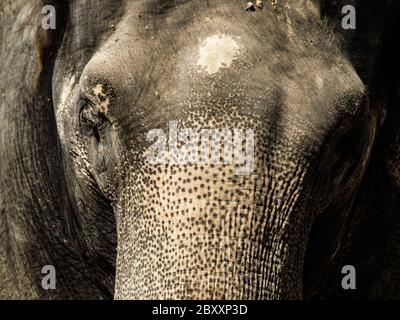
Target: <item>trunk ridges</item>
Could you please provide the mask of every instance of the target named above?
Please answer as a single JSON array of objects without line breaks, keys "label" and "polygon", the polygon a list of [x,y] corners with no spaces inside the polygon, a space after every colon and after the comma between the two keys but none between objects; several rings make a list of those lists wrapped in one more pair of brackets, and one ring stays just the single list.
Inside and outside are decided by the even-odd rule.
[{"label": "trunk ridges", "polygon": [[[158,298],[223,299],[288,299],[302,298],[302,270],[308,227],[303,225],[308,219],[304,219],[303,212],[298,206],[298,200],[306,171],[301,165],[285,164],[274,168],[260,167],[254,175],[241,177],[232,175],[233,169],[229,166],[214,166],[205,173],[204,168],[194,166],[184,171],[175,166],[166,166],[152,171],[152,176],[131,168],[130,175],[116,209],[118,225],[118,249],[116,287],[116,298],[154,299]],[[279,170],[281,179],[273,179]]]}]

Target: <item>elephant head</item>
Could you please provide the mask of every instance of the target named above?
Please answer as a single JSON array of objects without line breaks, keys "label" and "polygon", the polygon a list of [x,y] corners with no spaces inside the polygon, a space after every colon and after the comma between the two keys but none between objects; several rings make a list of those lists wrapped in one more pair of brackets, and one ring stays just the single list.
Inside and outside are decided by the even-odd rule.
[{"label": "elephant head", "polygon": [[[16,266],[7,257],[1,270],[7,285],[16,277],[24,297],[52,297],[52,293],[42,291],[30,270],[45,264],[54,264],[59,273],[59,297],[114,297],[120,299],[295,299],[311,297],[321,293],[333,282],[330,275],[347,252],[353,252],[356,241],[351,236],[358,225],[372,222],[362,204],[377,166],[385,179],[385,184],[392,192],[398,180],[397,115],[384,122],[385,115],[396,115],[395,100],[396,73],[382,73],[399,65],[384,31],[395,24],[396,8],[391,0],[383,3],[349,1],[358,8],[356,30],[342,30],[342,2],[282,0],[246,11],[246,1],[219,0],[197,1],[78,1],[54,2],[57,14],[57,30],[42,30],[39,26],[23,32],[16,27],[24,25],[37,26],[42,3],[38,0],[29,5],[15,4],[20,11],[15,22],[1,36],[8,41],[0,53],[10,68],[1,71],[3,99],[1,128],[3,165],[1,173],[2,228],[9,230],[3,241],[3,257],[13,256]],[[10,16],[13,8],[2,5]],[[368,24],[372,16],[377,23]]]}]

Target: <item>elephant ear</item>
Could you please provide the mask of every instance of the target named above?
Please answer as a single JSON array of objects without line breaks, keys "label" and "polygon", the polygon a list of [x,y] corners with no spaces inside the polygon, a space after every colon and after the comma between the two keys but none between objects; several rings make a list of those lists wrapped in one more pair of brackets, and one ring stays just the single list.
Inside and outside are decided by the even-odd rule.
[{"label": "elephant ear", "polygon": [[[344,292],[341,287],[341,268],[347,264],[357,265],[357,270],[365,270],[364,263],[378,265],[375,261],[371,263],[375,256],[369,248],[378,246],[381,240],[377,235],[377,225],[389,220],[386,216],[390,215],[394,206],[388,199],[392,200],[393,183],[400,187],[400,52],[392,31],[400,29],[400,3],[392,0],[376,1],[343,0],[329,1],[321,0],[322,15],[344,39],[344,45],[350,59],[359,76],[368,88],[371,113],[376,120],[377,133],[375,143],[368,168],[362,183],[349,207],[341,207],[333,208],[317,217],[310,234],[304,271],[304,297],[308,299],[319,298],[343,298]],[[341,8],[348,4],[354,5],[357,11],[357,30],[341,30]],[[375,273],[367,269],[370,275]],[[356,291],[362,295],[363,291]]]},{"label": "elephant ear", "polygon": [[[61,174],[61,169],[57,164],[57,138],[52,111],[50,84],[48,78],[51,53],[55,48],[57,33],[51,30],[47,33],[41,26],[43,2],[38,0],[30,1],[0,1],[0,95],[0,268],[0,298],[39,298],[46,295],[39,290],[41,269],[44,265],[55,264],[46,233],[41,231],[41,224],[47,224],[51,218],[56,226],[59,221],[60,208],[56,198],[59,194],[56,190],[61,190],[57,180],[45,187],[51,179],[51,174]],[[55,233],[59,232],[59,228],[54,228]]]},{"label": "elephant ear", "polygon": [[[84,258],[83,251],[71,229],[74,210],[67,192],[52,99],[52,79],[55,59],[65,32],[69,10],[67,0],[0,0],[0,7],[0,163],[0,299],[58,299],[110,297],[110,293],[99,284],[95,270]],[[56,10],[56,29],[43,29],[42,23],[44,16],[42,10],[45,5],[52,5]],[[47,265],[54,266],[56,273],[56,290],[45,290],[42,285],[49,274]]]}]

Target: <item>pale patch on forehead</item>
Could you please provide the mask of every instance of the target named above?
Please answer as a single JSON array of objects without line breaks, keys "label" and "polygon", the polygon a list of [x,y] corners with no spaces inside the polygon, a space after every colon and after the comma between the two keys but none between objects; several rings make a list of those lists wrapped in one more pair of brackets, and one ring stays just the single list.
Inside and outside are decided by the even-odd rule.
[{"label": "pale patch on forehead", "polygon": [[199,58],[197,64],[199,67],[211,75],[216,73],[222,68],[229,68],[234,60],[236,59],[240,52],[240,47],[236,40],[230,36],[221,34],[222,35],[213,35],[206,38],[199,49]]},{"label": "pale patch on forehead", "polygon": [[315,78],[315,82],[318,89],[321,90],[322,90],[324,86],[324,82],[325,82],[323,77],[319,74],[317,74]]}]

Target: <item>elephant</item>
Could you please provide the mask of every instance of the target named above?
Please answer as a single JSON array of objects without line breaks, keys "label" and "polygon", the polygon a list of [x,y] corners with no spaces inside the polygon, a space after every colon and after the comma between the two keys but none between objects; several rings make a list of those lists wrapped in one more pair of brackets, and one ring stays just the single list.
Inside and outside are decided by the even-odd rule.
[{"label": "elephant", "polygon": [[[3,0],[0,4],[0,79],[0,298],[5,299],[323,299],[400,299],[400,218],[399,205],[400,166],[399,52],[390,31],[400,27],[400,6],[395,0],[282,0],[253,2],[238,0]],[[248,171],[237,172],[239,162],[189,160],[181,149],[187,133],[201,131],[211,143],[203,150],[229,150],[229,137],[246,136],[235,152],[245,152],[242,142],[247,141]],[[356,9],[356,28],[343,28],[343,7],[350,5]],[[343,289],[343,267],[351,265],[356,272],[356,288]],[[56,288],[43,287],[43,266],[53,266],[56,273]],[[163,141],[171,147],[161,160],[150,161],[149,151]],[[55,28],[43,28],[43,6],[54,7]],[[223,129],[228,132],[217,146],[214,133]],[[200,140],[193,139],[192,150],[199,150]]]}]

